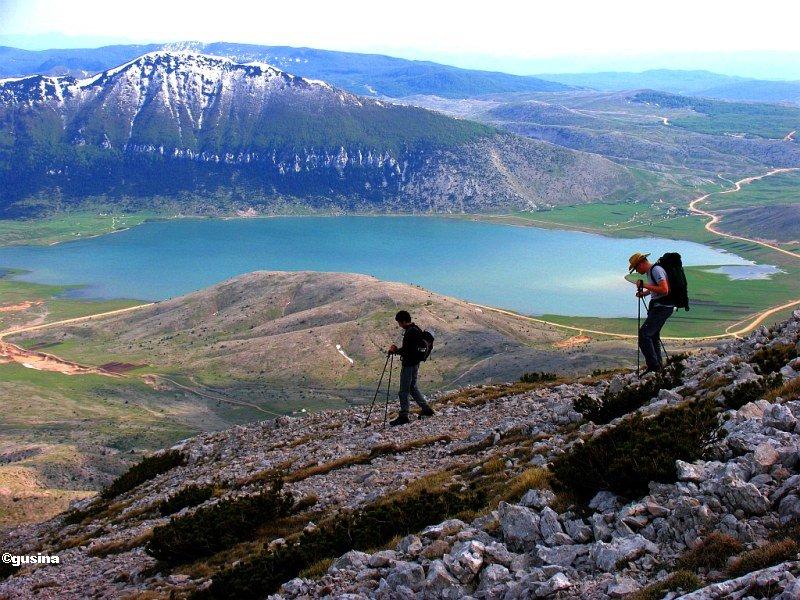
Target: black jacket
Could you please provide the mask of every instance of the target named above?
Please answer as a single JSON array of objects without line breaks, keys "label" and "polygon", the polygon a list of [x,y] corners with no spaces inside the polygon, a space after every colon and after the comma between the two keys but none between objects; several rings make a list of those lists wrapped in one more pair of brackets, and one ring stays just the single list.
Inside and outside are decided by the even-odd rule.
[{"label": "black jacket", "polygon": [[402,345],[396,352],[401,358],[402,365],[412,366],[420,363],[419,356],[419,348],[424,347],[425,343],[422,337],[422,330],[416,324],[412,323],[404,332]]}]

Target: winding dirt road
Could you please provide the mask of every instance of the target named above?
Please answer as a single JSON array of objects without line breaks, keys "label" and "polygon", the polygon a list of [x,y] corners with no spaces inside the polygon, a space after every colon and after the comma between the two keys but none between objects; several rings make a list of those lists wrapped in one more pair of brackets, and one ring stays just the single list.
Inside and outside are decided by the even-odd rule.
[{"label": "winding dirt road", "polygon": [[[800,260],[800,253],[784,249],[764,241],[726,233],[713,227],[721,221],[721,216],[697,206],[715,194],[728,194],[740,191],[743,186],[764,178],[782,173],[800,171],[800,168],[776,168],[762,175],[747,177],[733,183],[733,187],[724,191],[709,193],[699,197],[689,203],[688,208],[692,214],[710,219],[705,225],[705,229],[714,235],[755,244]],[[734,337],[740,337],[752,331],[772,315],[791,308],[800,306],[800,299],[798,299],[754,314],[726,328],[725,333],[707,336],[695,337],[666,337],[662,339],[674,341],[698,341],[722,339]],[[473,304],[473,306],[529,321],[544,324],[568,331],[577,331],[579,335],[588,334],[600,335],[620,339],[637,339],[636,335],[607,332],[560,324],[545,320],[527,316],[494,307],[478,304]]]},{"label": "winding dirt road", "polygon": [[734,183],[734,187],[724,191],[706,194],[690,202],[689,209],[691,213],[711,219],[705,225],[705,229],[711,233],[719,236],[746,242],[756,244],[769,249],[795,258],[800,259],[800,254],[787,250],[766,242],[723,232],[713,227],[723,219],[720,215],[704,210],[697,208],[698,204],[704,202],[711,196],[715,194],[728,194],[737,192],[741,190],[742,186],[764,178],[778,174],[796,171],[800,170],[800,168],[777,168],[759,176],[755,176],[742,179]]}]

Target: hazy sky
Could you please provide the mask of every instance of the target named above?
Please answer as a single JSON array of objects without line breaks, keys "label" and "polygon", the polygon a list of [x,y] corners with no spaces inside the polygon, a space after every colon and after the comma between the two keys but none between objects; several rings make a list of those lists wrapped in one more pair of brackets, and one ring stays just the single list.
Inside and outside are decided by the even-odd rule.
[{"label": "hazy sky", "polygon": [[0,0],[0,42],[30,47],[79,46],[118,42],[159,42],[181,40],[228,41],[374,52],[482,66],[503,66],[516,71],[549,64],[557,65],[578,58],[581,65],[647,62],[655,56],[668,56],[704,67],[702,56],[715,56],[718,64],[720,54],[748,51],[800,52],[800,1],[676,0],[655,3],[642,0],[545,1],[495,0],[476,2],[441,0],[337,0],[284,0],[280,2],[231,0],[210,2],[173,0]]}]

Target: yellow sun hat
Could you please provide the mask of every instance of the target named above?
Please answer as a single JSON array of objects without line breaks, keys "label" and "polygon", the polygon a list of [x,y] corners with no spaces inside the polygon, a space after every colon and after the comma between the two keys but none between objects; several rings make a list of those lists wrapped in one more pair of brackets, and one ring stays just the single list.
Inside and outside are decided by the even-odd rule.
[{"label": "yellow sun hat", "polygon": [[629,272],[633,272],[639,264],[649,256],[649,253],[645,254],[637,252],[632,255],[629,259]]}]

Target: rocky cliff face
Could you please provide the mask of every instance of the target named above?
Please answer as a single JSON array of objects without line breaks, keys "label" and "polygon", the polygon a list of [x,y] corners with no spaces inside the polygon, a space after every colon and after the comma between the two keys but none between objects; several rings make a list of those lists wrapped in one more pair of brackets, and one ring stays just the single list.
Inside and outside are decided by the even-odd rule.
[{"label": "rocky cliff face", "polygon": [[[472,388],[445,394],[436,402],[437,416],[392,430],[379,429],[380,415],[364,430],[366,409],[319,413],[303,419],[282,418],[186,440],[118,482],[99,499],[85,501],[49,523],[6,531],[3,552],[59,554],[61,565],[27,565],[0,584],[0,597],[111,598],[129,596],[305,598],[464,598],[512,600],[518,598],[799,598],[798,522],[800,515],[800,310],[785,324],[686,358],[669,378],[638,382],[631,373],[560,384]],[[633,457],[619,455],[609,440],[625,440],[625,431],[635,434],[624,443],[635,445],[639,436],[651,436]],[[582,461],[602,456],[578,483],[564,476]],[[701,452],[687,449],[696,428],[703,441]],[[246,508],[260,498],[270,500],[255,515]],[[649,484],[636,479],[649,472],[657,473]],[[209,493],[185,492],[190,483]],[[632,466],[612,473],[618,463]]]},{"label": "rocky cliff face", "polygon": [[[355,95],[322,82],[295,76],[263,63],[238,63],[229,59],[187,52],[159,51],[87,78],[36,76],[0,81],[0,209],[11,215],[31,209],[20,201],[36,197],[53,209],[52,196],[69,202],[92,197],[114,202],[163,203],[165,197],[177,198],[184,208],[207,211],[251,207],[280,212],[298,204],[317,210],[355,210],[382,209],[462,211],[504,206],[529,207],[538,203],[597,200],[633,182],[625,169],[605,159],[499,133],[487,126],[424,110]],[[518,179],[508,173],[508,165],[520,162],[525,166]]]}]

